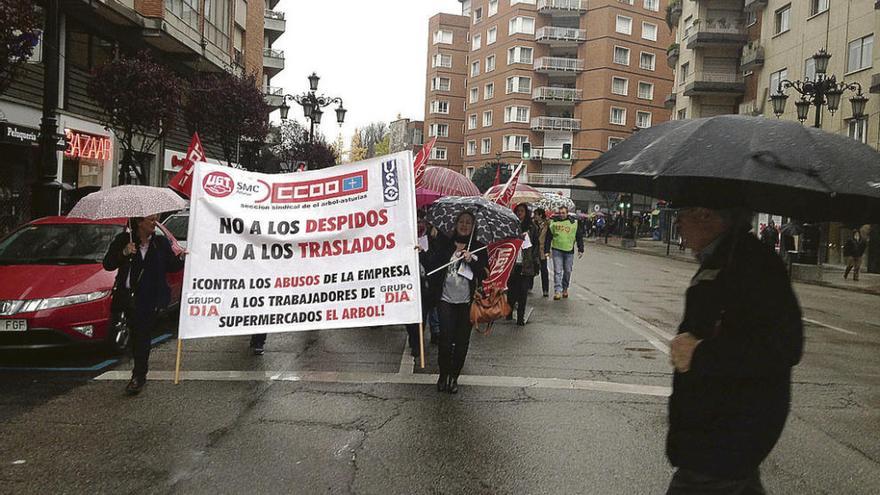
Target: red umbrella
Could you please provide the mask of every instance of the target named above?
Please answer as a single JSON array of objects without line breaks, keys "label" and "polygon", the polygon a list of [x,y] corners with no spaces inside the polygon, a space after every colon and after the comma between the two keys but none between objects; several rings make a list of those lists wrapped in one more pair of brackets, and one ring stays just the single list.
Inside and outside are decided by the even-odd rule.
[{"label": "red umbrella", "polygon": [[441,194],[431,190],[424,188],[420,187],[416,189],[416,198],[417,208],[421,208],[425,206],[429,205],[433,203],[442,196]]},{"label": "red umbrella", "polygon": [[480,191],[468,178],[461,174],[443,167],[438,167],[428,166],[425,171],[422,186],[426,189],[439,193],[444,196],[480,196]]}]

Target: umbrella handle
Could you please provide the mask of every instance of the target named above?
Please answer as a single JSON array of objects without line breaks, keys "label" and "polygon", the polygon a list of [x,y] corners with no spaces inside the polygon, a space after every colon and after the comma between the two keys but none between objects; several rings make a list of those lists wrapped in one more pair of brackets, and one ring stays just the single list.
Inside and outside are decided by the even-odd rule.
[{"label": "umbrella handle", "polygon": [[[452,264],[458,262],[461,258],[457,258],[452,260],[448,263],[426,274],[426,276],[429,276],[437,272],[446,268]],[[472,254],[488,249],[488,245],[482,247],[477,249],[470,254]]]}]

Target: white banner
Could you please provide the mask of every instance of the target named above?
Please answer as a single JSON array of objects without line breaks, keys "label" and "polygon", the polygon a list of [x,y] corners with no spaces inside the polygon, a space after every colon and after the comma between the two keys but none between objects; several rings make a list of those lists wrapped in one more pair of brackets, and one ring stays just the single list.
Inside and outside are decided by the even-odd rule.
[{"label": "white banner", "polygon": [[194,173],[188,240],[189,252],[186,263],[179,330],[180,338],[191,338],[416,323],[421,318],[412,152],[406,152],[321,170],[281,175],[258,174],[199,162]]}]

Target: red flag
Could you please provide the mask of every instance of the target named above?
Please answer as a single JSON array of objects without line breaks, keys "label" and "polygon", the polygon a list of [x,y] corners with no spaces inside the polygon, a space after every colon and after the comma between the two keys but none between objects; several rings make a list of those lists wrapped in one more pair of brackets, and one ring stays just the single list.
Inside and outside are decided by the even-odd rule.
[{"label": "red flag", "polygon": [[499,185],[500,183],[500,165],[496,165],[496,173],[495,178],[492,185],[493,187]]},{"label": "red flag", "polygon": [[509,182],[506,189],[502,193],[499,197],[496,202],[502,206],[509,207],[513,198],[518,181],[518,175],[512,177]]},{"label": "red flag", "polygon": [[185,157],[181,159],[172,156],[172,166],[182,168],[169,182],[168,187],[187,197],[191,196],[191,179],[194,163],[201,161],[206,161],[207,158],[197,133],[194,133]]},{"label": "red flag", "polygon": [[483,282],[483,288],[486,293],[493,289],[503,290],[507,288],[507,283],[518,254],[523,243],[523,239],[508,239],[490,244],[488,248],[489,256],[489,267],[490,273]]},{"label": "red flag", "polygon": [[414,175],[416,188],[423,187],[422,185],[427,161],[429,159],[431,150],[435,143],[437,138],[435,136],[423,145],[422,149],[418,152],[414,160]]}]

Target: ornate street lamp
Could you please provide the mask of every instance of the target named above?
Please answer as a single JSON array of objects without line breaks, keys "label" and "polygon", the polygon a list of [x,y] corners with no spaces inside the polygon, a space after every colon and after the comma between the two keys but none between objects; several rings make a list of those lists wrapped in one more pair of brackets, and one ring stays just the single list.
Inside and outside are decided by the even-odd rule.
[{"label": "ornate street lamp", "polygon": [[282,103],[279,108],[281,119],[285,120],[288,118],[290,107],[287,103],[288,99],[296,102],[302,106],[305,118],[310,122],[309,142],[313,142],[315,125],[320,125],[323,112],[322,108],[326,107],[337,102],[336,115],[338,124],[343,125],[347,110],[343,106],[343,100],[338,97],[330,97],[316,94],[320,78],[314,71],[308,78],[309,82],[309,91],[300,95],[282,95]]},{"label": "ornate street lamp", "polygon": [[852,117],[857,120],[864,118],[865,107],[868,99],[863,93],[861,85],[856,82],[851,83],[837,82],[835,75],[826,76],[830,54],[823,49],[817,52],[813,57],[815,68],[815,79],[806,78],[802,81],[783,80],[779,82],[776,93],[771,95],[771,101],[775,115],[779,117],[784,113],[788,96],[784,93],[785,89],[793,88],[802,97],[796,102],[797,118],[802,123],[808,119],[810,105],[815,107],[815,120],[814,127],[821,127],[821,119],[822,107],[825,106],[832,115],[838,110],[844,92],[848,91],[857,93],[849,99],[852,107]]}]

